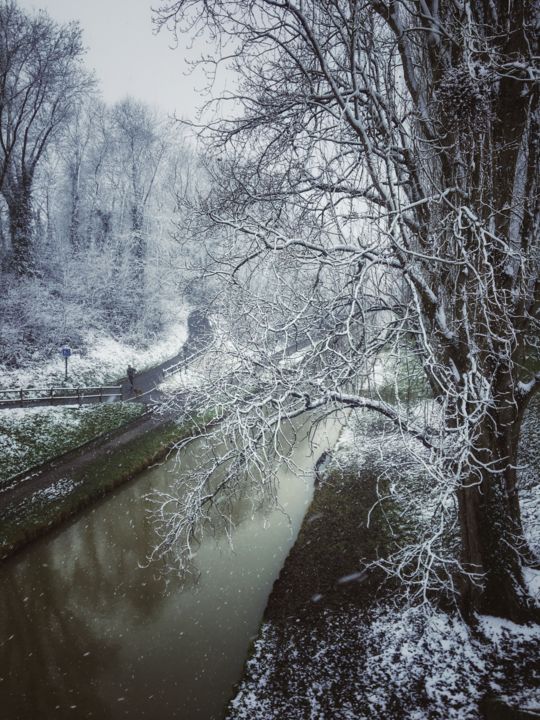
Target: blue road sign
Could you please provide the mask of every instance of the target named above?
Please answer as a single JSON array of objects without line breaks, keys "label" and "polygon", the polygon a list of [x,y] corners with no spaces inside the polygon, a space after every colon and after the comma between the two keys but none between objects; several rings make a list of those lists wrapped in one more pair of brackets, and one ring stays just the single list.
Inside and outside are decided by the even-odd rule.
[{"label": "blue road sign", "polygon": [[72,353],[71,348],[67,347],[63,347],[65,348],[62,348],[62,353],[63,357],[68,358]]}]

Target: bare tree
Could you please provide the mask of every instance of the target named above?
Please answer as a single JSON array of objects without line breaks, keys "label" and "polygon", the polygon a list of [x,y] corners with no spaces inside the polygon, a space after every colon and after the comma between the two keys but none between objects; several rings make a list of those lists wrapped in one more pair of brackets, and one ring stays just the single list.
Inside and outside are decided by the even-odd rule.
[{"label": "bare tree", "polygon": [[131,98],[128,98],[114,107],[112,116],[116,134],[118,157],[121,161],[126,179],[128,179],[129,193],[128,198],[132,238],[132,250],[136,281],[140,283],[144,282],[144,264],[146,259],[147,245],[144,223],[145,210],[152,192],[158,171],[165,154],[166,146],[164,128],[160,129],[157,116],[149,107]]},{"label": "bare tree", "polygon": [[18,274],[27,274],[31,265],[31,247],[32,189],[37,165],[51,142],[65,123],[79,99],[89,85],[88,76],[83,73],[80,65],[83,54],[80,28],[75,24],[59,26],[43,12],[30,16],[21,11],[13,0],[3,0],[0,4],[0,190],[8,206],[13,261],[12,265]]},{"label": "bare tree", "polygon": [[[462,607],[517,618],[528,614],[521,564],[533,561],[523,539],[517,484],[517,453],[523,414],[540,381],[538,369],[540,292],[538,232],[539,97],[538,48],[539,2],[438,2],[434,0],[320,0],[314,3],[285,0],[180,0],[162,7],[159,20],[177,31],[194,27],[220,39],[221,60],[235,68],[239,81],[234,114],[210,125],[205,134],[216,159],[214,192],[198,207],[196,217],[228,241],[226,250],[212,261],[212,274],[232,279],[237,318],[245,318],[245,336],[257,344],[238,355],[212,397],[226,407],[228,437],[244,429],[243,461],[254,441],[274,437],[283,419],[310,408],[363,407],[380,412],[430,450],[430,470],[445,497],[456,498],[461,557],[446,556],[432,538],[423,538],[411,556],[409,581],[421,589],[451,585],[457,578]],[[370,392],[369,374],[378,356],[390,350],[415,357],[440,408],[440,422],[431,425],[412,420],[404,407]],[[197,501],[204,506],[215,493],[200,491],[189,507],[189,521],[172,512],[164,518],[164,545],[194,533]],[[296,334],[310,342],[302,360],[292,366],[272,363],[277,337],[289,341]],[[256,280],[262,277],[275,282],[273,293],[259,292]],[[265,360],[271,368],[250,381],[255,366]],[[441,518],[448,515],[448,503],[438,503]]]},{"label": "bare tree", "polygon": [[99,131],[101,127],[98,123],[104,113],[104,109],[95,94],[88,96],[87,102],[81,102],[75,110],[59,148],[59,153],[62,158],[65,169],[66,180],[67,220],[67,234],[72,248],[76,250],[89,243],[91,235],[89,231],[88,220],[85,215],[88,211],[88,197],[91,191],[87,188],[90,173],[89,168],[91,156],[103,154],[103,148],[95,149],[99,142]]}]

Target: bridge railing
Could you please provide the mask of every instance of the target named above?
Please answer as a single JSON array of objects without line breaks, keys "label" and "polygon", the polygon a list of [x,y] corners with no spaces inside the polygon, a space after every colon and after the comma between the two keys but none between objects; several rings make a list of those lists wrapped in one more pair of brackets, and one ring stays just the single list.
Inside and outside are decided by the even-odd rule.
[{"label": "bridge railing", "polygon": [[209,350],[206,346],[192,354],[187,356],[180,361],[163,369],[162,373],[163,379],[165,379],[174,374],[186,369],[187,365],[197,359],[203,355]]},{"label": "bridge railing", "polygon": [[0,389],[0,406],[21,406],[43,402],[51,403],[66,404],[71,401],[81,404],[86,401],[97,402],[105,402],[122,399],[122,386],[90,386],[73,388],[59,387],[33,388],[14,388]]},{"label": "bridge railing", "polygon": [[[163,369],[162,374],[163,380],[187,368],[190,363],[206,354],[209,350],[209,346],[205,346],[195,352],[185,357],[180,361]],[[272,357],[277,360],[283,357],[300,351],[311,344],[311,340],[304,338],[303,339],[295,341],[289,344],[279,352]]]}]

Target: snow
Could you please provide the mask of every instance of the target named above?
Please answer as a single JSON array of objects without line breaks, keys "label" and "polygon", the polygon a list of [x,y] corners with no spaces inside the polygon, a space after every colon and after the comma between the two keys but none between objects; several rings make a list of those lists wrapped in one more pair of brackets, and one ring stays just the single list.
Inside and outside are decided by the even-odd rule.
[{"label": "snow", "polygon": [[75,488],[75,483],[70,478],[61,478],[48,487],[36,491],[31,497],[31,502],[44,502],[42,501],[50,502],[59,499],[64,496],[69,495],[71,491]]},{"label": "snow", "polygon": [[232,371],[237,365],[237,357],[231,344],[215,340],[211,348],[207,348],[203,354],[190,362],[188,366],[168,377],[160,385],[160,389],[166,393],[172,393],[183,392],[199,388],[209,381]]},{"label": "snow", "polygon": [[533,553],[540,555],[540,524],[539,519],[540,497],[540,396],[536,396],[531,402],[523,422],[522,439],[520,446],[519,467],[519,491],[522,517],[525,537]]},{"label": "snow", "polygon": [[0,468],[0,492],[11,487],[9,478],[14,475],[83,443],[101,432],[110,430],[140,414],[142,407],[132,404],[117,403],[113,405],[103,404],[83,406],[12,408],[0,410],[0,454],[2,461]]},{"label": "snow", "polygon": [[540,374],[536,374],[529,382],[518,382],[518,394],[524,396],[530,393],[540,378]]},{"label": "snow", "polygon": [[166,393],[171,393],[187,391],[191,388],[196,388],[202,386],[208,379],[208,375],[210,368],[208,357],[203,357],[192,362],[185,368],[168,377],[164,382],[160,384],[160,389]]},{"label": "snow", "polygon": [[533,598],[537,606],[540,606],[540,570],[535,569],[526,567],[523,570],[524,578],[530,597]]},{"label": "snow", "polygon": [[[157,365],[178,354],[187,338],[187,323],[188,307],[179,310],[176,317],[164,330],[160,340],[147,347],[135,347],[127,342],[111,336],[90,331],[85,339],[86,351],[82,352],[76,347],[72,347],[72,353],[68,363],[68,386],[112,384],[125,375],[125,369],[129,363],[136,367],[138,371]],[[0,386],[5,388],[28,387],[46,387],[52,385],[64,385],[64,360],[59,351],[57,355],[44,364],[11,370],[0,369]]]},{"label": "snow", "polygon": [[[48,408],[13,408],[0,410],[0,453],[3,463],[0,479],[12,475],[30,465],[35,464],[28,458],[33,457],[32,449],[47,447],[54,443],[54,438],[64,434],[66,424],[75,429],[80,426],[82,415],[76,412],[66,412],[68,408],[58,407]],[[0,489],[6,489],[5,485],[0,482]],[[31,433],[31,446],[28,440]]]},{"label": "snow", "polygon": [[[336,469],[359,473],[366,469],[377,474],[378,478],[385,483],[387,496],[400,503],[405,510],[410,521],[416,522],[418,527],[426,527],[434,521],[437,512],[450,512],[449,503],[435,481],[426,486],[425,476],[429,467],[429,452],[414,439],[398,430],[391,421],[384,420],[374,413],[364,410],[357,410],[350,413],[348,425],[344,429],[328,463],[324,469],[330,472]],[[422,400],[410,408],[410,419],[417,422],[421,419],[436,422],[438,408],[434,402]],[[445,492],[450,492],[450,486]]]},{"label": "snow", "polygon": [[[540,692],[534,689],[535,662],[540,650],[540,625],[521,625],[495,617],[479,616],[472,628],[456,613],[444,613],[427,604],[420,608],[407,606],[402,598],[366,609],[326,606],[320,593],[310,597],[314,607],[321,609],[310,624],[291,617],[276,624],[265,622],[228,713],[229,720],[329,718],[336,720],[386,720],[400,717],[409,720],[479,720],[479,704],[485,695],[494,695],[513,708],[540,708]],[[388,480],[388,493],[399,502],[408,501],[407,516],[417,527],[430,522],[433,514],[430,481],[419,483],[430,455],[422,449],[409,456],[411,441],[387,422],[365,411],[353,411],[325,470],[361,471],[367,469]],[[537,473],[539,465],[536,438],[539,431],[538,414],[529,416],[525,437],[528,463],[524,477],[528,501],[524,517],[526,531],[538,523]],[[524,568],[524,574],[531,596],[540,594],[540,571]],[[432,403],[422,401],[413,408],[412,419],[438,412]],[[422,491],[414,506],[402,487],[411,483]],[[362,571],[341,577],[340,584],[363,580]],[[328,481],[339,493],[339,483],[334,473]],[[445,512],[455,513],[451,502]]]},{"label": "snow", "polygon": [[482,632],[488,640],[498,646],[504,640],[510,639],[515,642],[524,640],[529,641],[540,641],[540,626],[536,624],[524,625],[518,624],[506,619],[492,616],[479,616],[479,626]]},{"label": "snow", "polygon": [[[430,614],[418,608],[402,608],[391,605],[381,605],[369,618],[353,610],[324,611],[318,627],[310,632],[291,621],[285,628],[265,622],[247,666],[247,672],[229,709],[228,718],[236,720],[314,718],[331,717],[336,720],[386,720],[392,716],[418,720],[478,720],[478,704],[485,693],[501,693],[500,680],[505,662],[511,663],[517,652],[528,652],[533,658],[540,647],[540,636],[537,630],[488,617],[479,617],[480,633],[473,631],[460,616],[433,610]],[[526,695],[521,686],[516,692],[505,692],[504,697],[510,705],[534,708],[538,702],[537,694],[530,690]],[[499,642],[502,633],[511,641],[502,647]],[[285,656],[287,665],[280,671]]]},{"label": "snow", "polygon": [[[427,616],[419,610],[408,609],[401,613],[389,606],[380,609],[370,622],[355,611],[343,610],[335,613],[325,609],[321,625],[307,637],[291,623],[286,629],[286,648],[282,644],[279,628],[266,622],[249,661],[247,678],[242,683],[230,709],[229,717],[238,720],[293,718],[317,718],[330,717],[341,720],[373,720],[399,716],[417,719],[466,720],[476,718],[479,680],[485,675],[487,668],[480,643],[472,638],[470,630],[460,618],[437,613]],[[287,655],[287,686],[283,694],[276,694],[275,677],[282,651]],[[309,652],[309,668],[304,664]]]},{"label": "snow", "polygon": [[[36,407],[14,408],[9,408],[3,415],[3,417],[9,417],[11,421],[15,424],[44,414],[47,415],[47,422],[54,424],[62,424],[63,417],[65,409],[70,409],[79,408],[79,404],[56,407]],[[75,415],[71,424],[75,425],[79,424],[79,419]]]},{"label": "snow", "polygon": [[363,580],[366,576],[365,570],[364,571],[356,572],[339,578],[338,583],[341,584],[346,584],[352,582]]}]

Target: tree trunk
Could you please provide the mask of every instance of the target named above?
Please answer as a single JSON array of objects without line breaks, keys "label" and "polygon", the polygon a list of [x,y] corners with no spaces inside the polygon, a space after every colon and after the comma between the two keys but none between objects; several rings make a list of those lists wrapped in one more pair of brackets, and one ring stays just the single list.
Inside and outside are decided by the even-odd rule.
[{"label": "tree trunk", "polygon": [[70,219],[69,232],[71,247],[76,250],[80,249],[81,241],[80,225],[81,227],[80,214],[81,199],[80,196],[80,173],[78,165],[77,167],[71,169],[71,198]]},{"label": "tree trunk", "polygon": [[477,468],[463,482],[458,492],[458,504],[462,544],[462,565],[467,574],[463,578],[461,592],[462,607],[467,618],[476,612],[504,617],[520,622],[530,619],[535,612],[528,605],[522,570],[522,559],[527,556],[527,549],[523,534],[516,484],[516,469],[520,421],[496,434],[490,426],[480,433],[476,452]]},{"label": "tree trunk", "polygon": [[145,300],[144,299],[145,267],[146,257],[146,241],[143,230],[144,220],[144,214],[142,206],[139,202],[134,202],[131,207],[132,234],[133,242],[133,254],[134,276],[135,282],[140,294],[141,301]]},{"label": "tree trunk", "polygon": [[33,270],[32,224],[31,182],[21,182],[18,186],[4,195],[8,207],[12,258],[12,267],[19,276],[31,275]]},{"label": "tree trunk", "polygon": [[97,218],[97,222],[89,228],[89,235],[93,236],[95,244],[101,252],[109,242],[112,231],[112,212],[98,207],[95,211],[95,217]]}]

